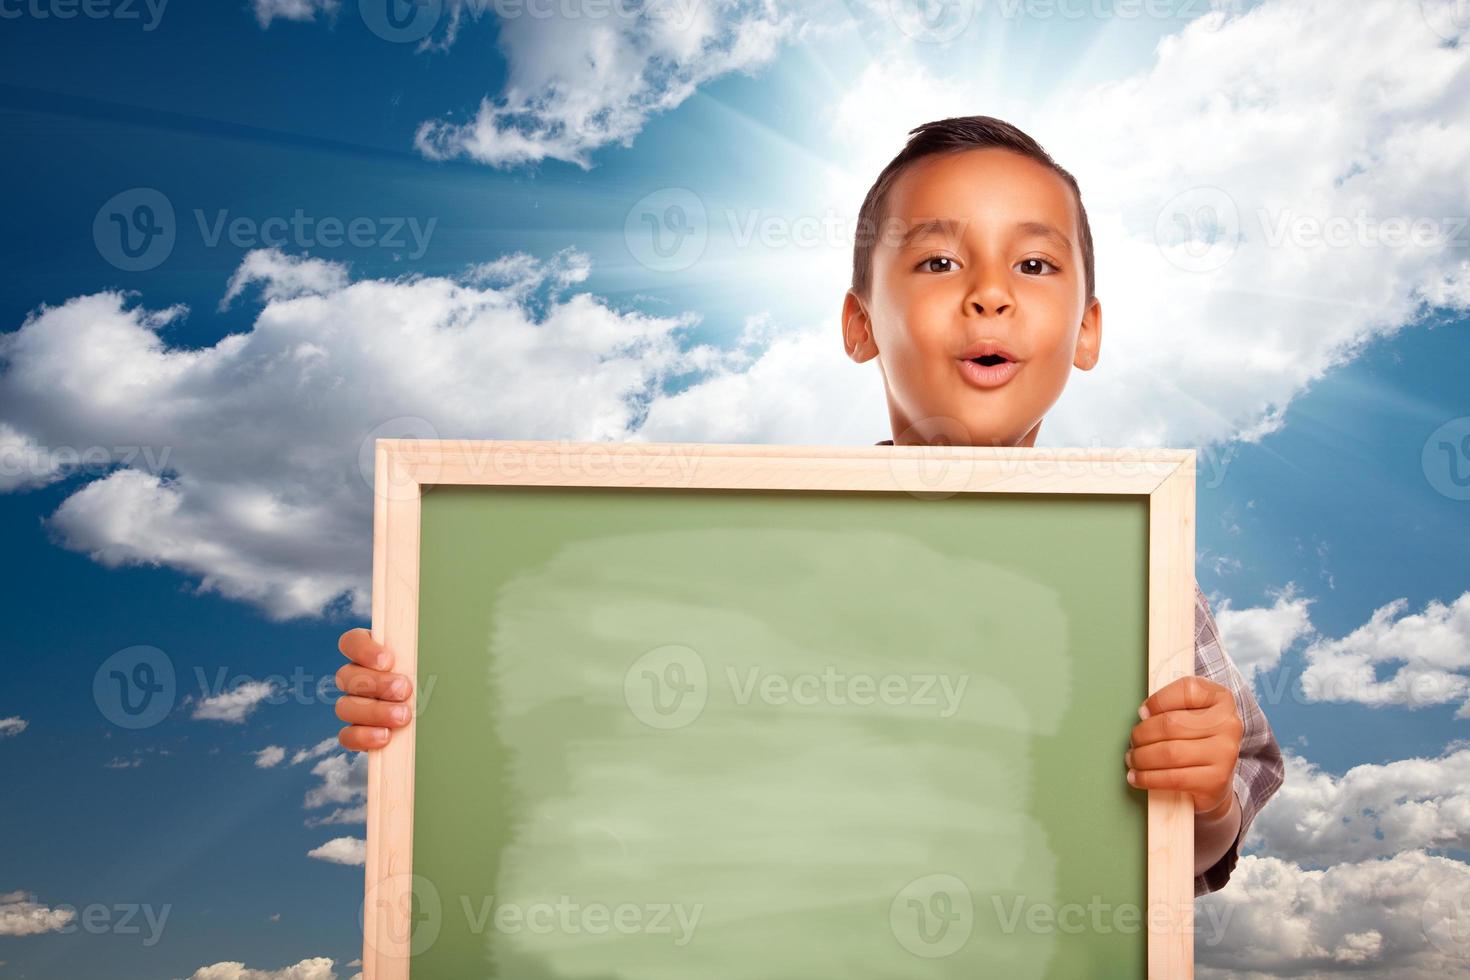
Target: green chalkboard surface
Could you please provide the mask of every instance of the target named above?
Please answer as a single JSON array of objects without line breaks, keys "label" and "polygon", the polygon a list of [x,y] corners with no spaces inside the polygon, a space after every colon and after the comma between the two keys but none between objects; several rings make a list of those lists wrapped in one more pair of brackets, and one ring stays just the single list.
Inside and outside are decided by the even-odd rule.
[{"label": "green chalkboard surface", "polygon": [[906,493],[440,485],[424,488],[421,516],[418,682],[412,853],[416,881],[412,966],[414,980],[582,978],[640,980],[985,977],[1007,978],[1143,977],[1146,963],[1146,799],[1126,785],[1122,757],[1147,688],[1149,499],[1133,495],[960,493],[933,500]]}]

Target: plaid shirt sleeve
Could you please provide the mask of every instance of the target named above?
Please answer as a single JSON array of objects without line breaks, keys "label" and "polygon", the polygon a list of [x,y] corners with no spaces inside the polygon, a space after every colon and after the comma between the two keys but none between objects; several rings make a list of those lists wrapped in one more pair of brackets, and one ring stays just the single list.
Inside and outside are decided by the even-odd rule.
[{"label": "plaid shirt sleeve", "polygon": [[1241,812],[1241,826],[1237,837],[1225,854],[1210,868],[1194,878],[1194,893],[1196,897],[1224,888],[1237,863],[1240,847],[1255,816],[1280,786],[1284,778],[1284,759],[1266,717],[1255,698],[1250,685],[1224,650],[1209,603],[1196,581],[1195,586],[1195,674],[1231,689],[1243,727],[1242,739],[1233,781]]}]

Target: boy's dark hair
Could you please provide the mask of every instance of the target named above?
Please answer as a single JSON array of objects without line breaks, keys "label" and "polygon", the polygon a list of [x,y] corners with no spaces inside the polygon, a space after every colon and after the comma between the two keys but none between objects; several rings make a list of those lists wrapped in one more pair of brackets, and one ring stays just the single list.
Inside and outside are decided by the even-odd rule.
[{"label": "boy's dark hair", "polygon": [[852,288],[860,297],[868,298],[872,282],[872,254],[884,220],[883,210],[888,192],[905,169],[921,158],[944,153],[991,147],[1007,149],[1039,162],[1059,175],[1072,189],[1077,205],[1080,229],[1080,248],[1085,272],[1086,300],[1091,302],[1095,292],[1094,251],[1089,222],[1075,177],[1056,163],[1034,139],[1013,125],[994,117],[977,115],[951,118],[926,123],[912,130],[907,145],[882,171],[866,196],[859,213],[855,242]]}]

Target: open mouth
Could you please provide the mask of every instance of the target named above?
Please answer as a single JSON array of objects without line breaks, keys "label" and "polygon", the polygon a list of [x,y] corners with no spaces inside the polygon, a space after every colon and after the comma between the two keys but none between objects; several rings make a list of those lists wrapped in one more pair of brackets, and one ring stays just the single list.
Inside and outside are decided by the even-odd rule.
[{"label": "open mouth", "polygon": [[1006,383],[1017,374],[1021,366],[1020,362],[1012,360],[1001,354],[987,354],[959,360],[960,373],[968,383],[977,388],[986,389],[998,388]]}]

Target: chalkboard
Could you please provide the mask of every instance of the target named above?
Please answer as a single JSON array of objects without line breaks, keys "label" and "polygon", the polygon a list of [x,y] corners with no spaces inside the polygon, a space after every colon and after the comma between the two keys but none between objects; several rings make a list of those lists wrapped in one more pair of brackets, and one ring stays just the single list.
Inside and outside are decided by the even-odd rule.
[{"label": "chalkboard", "polygon": [[938,977],[1066,978],[1191,975],[1192,809],[1185,795],[1128,788],[1121,758],[1144,696],[1192,669],[1193,452],[380,440],[378,447],[373,631],[417,682],[417,720],[370,760],[363,973],[368,977],[634,980]]}]

